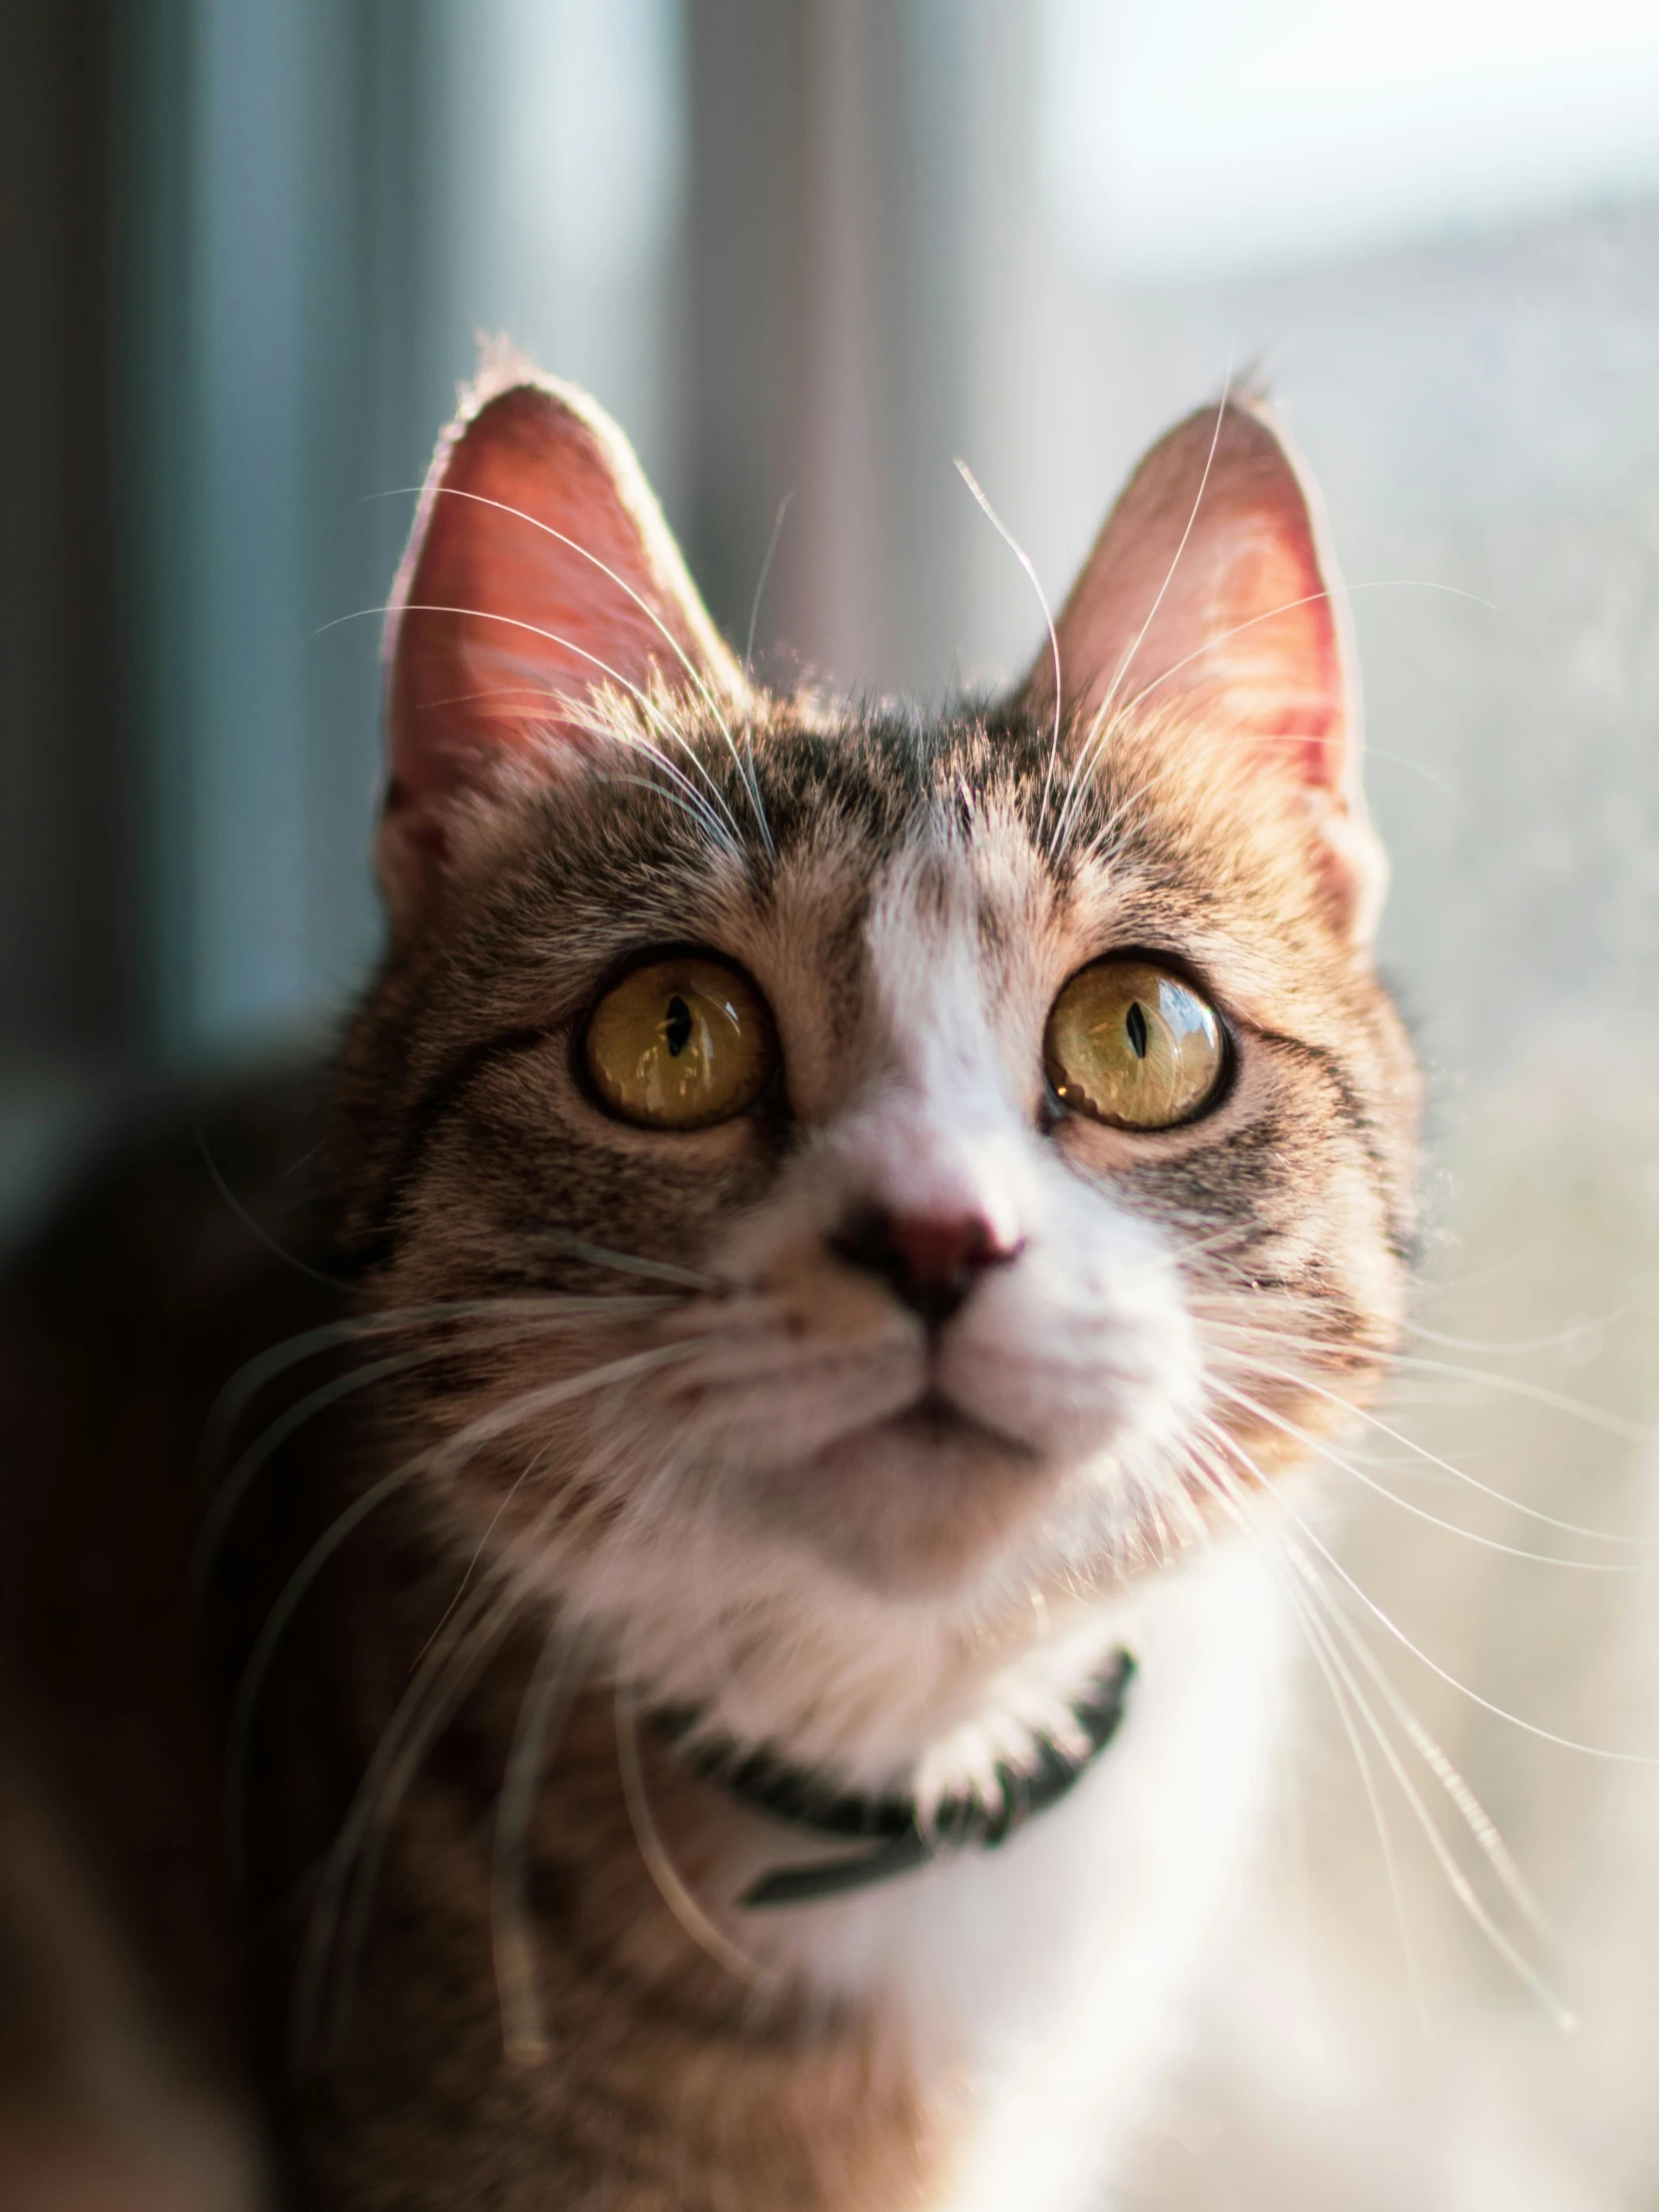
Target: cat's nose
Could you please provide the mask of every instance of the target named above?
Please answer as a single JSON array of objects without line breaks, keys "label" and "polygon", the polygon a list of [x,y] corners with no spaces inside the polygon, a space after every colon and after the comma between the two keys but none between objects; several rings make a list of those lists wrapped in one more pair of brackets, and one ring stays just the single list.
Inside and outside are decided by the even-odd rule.
[{"label": "cat's nose", "polygon": [[988,1269],[1013,1262],[1023,1248],[1023,1240],[1007,1241],[982,1214],[971,1212],[938,1215],[898,1213],[879,1207],[860,1208],[830,1241],[832,1251],[846,1264],[884,1279],[900,1302],[918,1314],[931,1328],[943,1325],[961,1306]]}]

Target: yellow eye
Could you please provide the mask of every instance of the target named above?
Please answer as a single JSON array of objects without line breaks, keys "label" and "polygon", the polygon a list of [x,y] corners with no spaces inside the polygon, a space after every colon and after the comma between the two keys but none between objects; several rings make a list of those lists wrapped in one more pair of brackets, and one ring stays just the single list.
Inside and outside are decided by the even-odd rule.
[{"label": "yellow eye", "polygon": [[689,1130],[734,1118],[756,1102],[778,1064],[778,1048],[770,1011],[754,987],[736,970],[711,958],[689,955],[659,959],[630,972],[601,1001],[590,1017],[583,1044],[587,1071],[601,1102],[620,1119],[646,1127]]},{"label": "yellow eye", "polygon": [[1130,1130],[1159,1130],[1190,1119],[1213,1095],[1223,1071],[1225,1052],[1222,1028],[1215,1010],[1187,982],[1147,961],[1106,960],[1077,972],[1062,989],[1050,1013],[1045,1042],[1046,1071],[1056,1093],[1068,1108],[1102,1122]]}]

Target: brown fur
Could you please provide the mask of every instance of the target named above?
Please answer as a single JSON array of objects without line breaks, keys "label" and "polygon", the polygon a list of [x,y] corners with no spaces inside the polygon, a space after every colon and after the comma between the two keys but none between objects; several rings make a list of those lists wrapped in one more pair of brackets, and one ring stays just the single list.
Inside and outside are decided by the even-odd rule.
[{"label": "brown fur", "polygon": [[[582,743],[468,772],[418,869],[395,862],[399,927],[341,1052],[313,1215],[294,1197],[303,1123],[278,1113],[243,1185],[339,1291],[288,1273],[202,1189],[169,1203],[151,1163],[114,1182],[20,1277],[5,1385],[22,1478],[7,1481],[5,1630],[21,1733],[86,1832],[195,2083],[237,2078],[226,2043],[246,2016],[292,2201],[349,2212],[486,2204],[506,2212],[863,2212],[935,2203],[959,2140],[952,2085],[916,2076],[898,2026],[876,2006],[829,2000],[715,1951],[749,1937],[723,1907],[689,1923],[625,1784],[616,1698],[639,1664],[611,1599],[571,1630],[563,1705],[526,1835],[523,1921],[502,1882],[494,1815],[554,1610],[653,1526],[628,1486],[642,1443],[712,1397],[726,1309],[616,1271],[586,1248],[697,1270],[780,1186],[800,1131],[831,1124],[883,1046],[870,996],[870,916],[895,868],[912,867],[921,922],[946,928],[967,867],[975,940],[998,1007],[1031,1006],[1029,1113],[1042,1114],[1041,1011],[1077,966],[1115,947],[1162,955],[1199,981],[1238,1040],[1232,1087],[1211,1114],[1153,1140],[1074,1120],[1053,1133],[1067,1161],[1181,1246],[1199,1335],[1272,1329],[1298,1348],[1225,1423],[1265,1476],[1306,1452],[1281,1421],[1317,1437],[1373,1387],[1398,1328],[1410,1234],[1415,1082],[1407,1047],[1323,843],[1325,824],[1248,745],[1215,743],[1213,702],[1161,694],[1097,723],[1098,692],[1070,704],[1052,756],[1052,688],[933,719],[739,699],[723,676],[730,730],[658,668],[652,681],[684,744],[673,765],[731,824],[718,839],[646,751],[659,726],[619,690],[581,705]],[[989,1571],[1030,1519],[1041,1482],[969,1455],[953,1472],[949,1514],[915,1496],[763,1498],[848,1579],[848,1606],[976,1589],[971,1607],[935,1606],[904,1662],[917,1723],[948,1724],[1029,1633],[1033,1589],[1060,1614],[1162,1557],[1172,1525],[1153,1509],[1091,1561],[1039,1557],[1015,1587]],[[741,961],[776,1009],[789,1098],[675,1142],[601,1121],[583,1095],[572,1040],[595,995],[641,946],[691,942]],[[185,1469],[214,1389],[239,1360],[343,1308],[385,1328],[298,1367],[261,1392],[241,1444],[323,1381],[409,1357],[311,1420],[251,1482],[217,1551],[204,1640],[194,1649],[182,1564],[199,1510]],[[823,1627],[766,1580],[721,1623],[737,1662],[771,1670],[804,1747],[833,1762],[900,1693],[877,1672],[829,1711],[813,1668]],[[643,1786],[665,1858],[693,1901],[727,1898],[777,1852],[765,1827],[695,1775],[644,1727]],[[766,1266],[777,1340],[859,1341],[878,1293],[834,1267],[812,1222]],[[414,1462],[297,1605],[246,1731],[235,1688],[296,1563],[398,1464]],[[696,1343],[700,1358],[555,1406],[445,1459],[440,1446],[512,1398],[606,1363]],[[402,1708],[430,1680],[406,1772],[365,1808],[360,1853],[330,1856]],[[247,1872],[241,1905],[226,1899],[215,1764],[230,1716]],[[496,1967],[515,1943],[529,1946],[533,2033],[517,2041]],[[1080,761],[1078,815],[1056,853],[1054,797]],[[599,1303],[564,1323],[511,1305],[562,1296]],[[244,1983],[226,1974],[233,1916],[244,1933]]]}]

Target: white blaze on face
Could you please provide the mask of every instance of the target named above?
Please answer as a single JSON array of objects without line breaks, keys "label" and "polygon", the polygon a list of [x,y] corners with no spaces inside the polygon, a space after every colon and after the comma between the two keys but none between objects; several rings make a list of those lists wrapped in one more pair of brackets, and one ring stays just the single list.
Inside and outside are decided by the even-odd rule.
[{"label": "white blaze on face", "polygon": [[[789,1305],[788,1353],[728,1404],[727,1440],[763,1495],[769,1472],[784,1475],[797,1524],[838,1546],[829,1521],[836,1510],[903,1518],[909,1492],[932,1489],[915,1510],[941,1514],[939,1471],[970,1447],[897,1433],[892,1426],[926,1394],[1009,1447],[1004,1477],[983,1465],[949,1495],[951,1509],[978,1514],[974,1567],[1027,1563],[1037,1524],[1072,1557],[1110,1544],[1150,1499],[1179,1514],[1178,1442],[1198,1398],[1198,1356],[1169,1239],[1071,1167],[1040,1120],[1043,1034],[1050,1001],[1064,974],[1047,975],[1031,910],[1040,892],[1040,864],[1027,845],[989,836],[974,847],[939,835],[893,860],[874,885],[866,931],[866,996],[855,1080],[845,1100],[813,1133],[776,1194],[744,1228],[725,1261]],[[1008,1259],[983,1271],[958,1310],[931,1332],[875,1277],[854,1273],[831,1247],[838,1226],[872,1209],[894,1219],[979,1220]],[[1007,928],[981,930],[985,902],[1006,914]]]}]

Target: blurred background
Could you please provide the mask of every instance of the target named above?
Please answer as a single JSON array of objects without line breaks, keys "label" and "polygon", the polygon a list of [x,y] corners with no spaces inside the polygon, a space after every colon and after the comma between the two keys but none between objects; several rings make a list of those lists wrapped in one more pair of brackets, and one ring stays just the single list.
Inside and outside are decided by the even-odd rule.
[{"label": "blurred background", "polygon": [[[1332,1473],[1331,1626],[1296,1725],[1268,1878],[1182,2092],[1152,2131],[1146,2207],[1579,2212],[1659,2206],[1659,12],[1637,0],[8,0],[0,15],[0,1229],[16,1234],[95,1135],[154,1083],[200,1064],[327,1031],[373,959],[379,922],[365,860],[376,780],[377,618],[427,458],[483,330],[591,387],[631,432],[720,624],[741,644],[755,618],[764,669],[930,696],[1018,671],[1042,635],[1029,585],[951,468],[966,457],[1057,601],[1133,458],[1160,429],[1249,367],[1266,376],[1326,490],[1366,668],[1372,802],[1396,865],[1383,949],[1434,1078],[1430,1211],[1417,1334],[1392,1406]],[[1422,1729],[1457,1763],[1542,1900],[1547,1936],[1507,1907]],[[1532,1989],[1462,1907],[1423,1821],[1546,1984]]]}]

